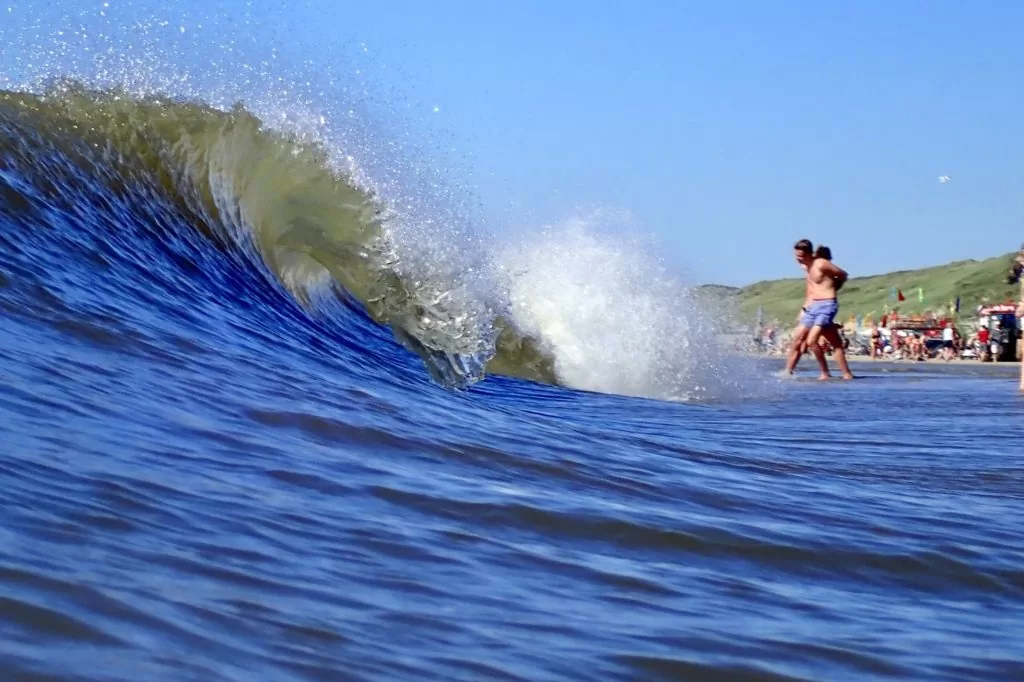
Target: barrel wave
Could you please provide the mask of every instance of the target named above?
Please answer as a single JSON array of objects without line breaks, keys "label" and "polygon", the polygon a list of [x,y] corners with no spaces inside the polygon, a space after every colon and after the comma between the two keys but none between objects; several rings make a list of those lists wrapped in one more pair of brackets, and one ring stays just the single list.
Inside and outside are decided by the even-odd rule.
[{"label": "barrel wave", "polygon": [[[551,360],[530,339],[511,333],[481,299],[457,294],[466,283],[440,272],[407,271],[389,238],[387,209],[370,191],[358,188],[355,170],[333,170],[327,153],[317,145],[270,130],[241,106],[223,112],[204,105],[157,98],[134,99],[122,93],[91,91],[68,85],[42,95],[6,92],[0,96],[6,217],[28,228],[49,209],[106,218],[77,225],[84,248],[92,248],[97,258],[124,249],[131,253],[178,245],[181,265],[193,273],[211,265],[209,250],[266,277],[252,281],[255,288],[281,287],[310,314],[345,326],[349,316],[367,315],[374,323],[389,326],[397,339],[420,356],[433,377],[448,386],[462,387],[482,378],[488,365],[496,372],[556,383]],[[137,225],[133,234],[127,235],[125,225]]]}]

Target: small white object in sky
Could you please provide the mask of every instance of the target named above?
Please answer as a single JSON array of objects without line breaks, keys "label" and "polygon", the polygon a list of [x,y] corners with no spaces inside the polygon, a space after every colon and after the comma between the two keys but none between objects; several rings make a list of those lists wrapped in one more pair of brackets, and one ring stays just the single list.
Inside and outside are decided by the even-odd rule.
[{"label": "small white object in sky", "polygon": [[944,184],[950,181],[950,176],[946,175],[942,175],[944,176],[939,176],[938,180],[940,184]]},{"label": "small white object in sky", "polygon": [[434,106],[433,108],[433,112],[435,113],[439,113],[440,111],[440,107],[438,106]]}]

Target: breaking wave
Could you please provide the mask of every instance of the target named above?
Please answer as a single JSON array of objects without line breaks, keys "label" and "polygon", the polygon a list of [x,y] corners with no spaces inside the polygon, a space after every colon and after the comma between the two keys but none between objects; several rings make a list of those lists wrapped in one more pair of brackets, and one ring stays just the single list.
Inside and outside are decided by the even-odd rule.
[{"label": "breaking wave", "polygon": [[[597,391],[671,398],[706,397],[737,386],[742,372],[737,361],[727,361],[717,340],[720,321],[707,315],[690,292],[665,273],[642,246],[602,230],[610,220],[607,211],[491,241],[420,218],[413,207],[405,213],[376,193],[353,158],[293,133],[274,130],[240,104],[226,110],[164,97],[131,95],[123,91],[97,91],[64,82],[43,93],[4,92],[0,97],[0,146],[8,204],[42,205],[58,200],[71,211],[76,204],[105,205],[104,193],[158,192],[210,247],[227,250],[265,272],[313,314],[334,315],[357,309],[391,330],[400,342],[420,356],[435,379],[448,386],[465,387],[491,373]],[[159,216],[110,216],[108,229],[116,231],[118,220],[159,221]],[[126,202],[132,206],[148,205],[141,195]],[[149,238],[165,239],[154,226]]]}]

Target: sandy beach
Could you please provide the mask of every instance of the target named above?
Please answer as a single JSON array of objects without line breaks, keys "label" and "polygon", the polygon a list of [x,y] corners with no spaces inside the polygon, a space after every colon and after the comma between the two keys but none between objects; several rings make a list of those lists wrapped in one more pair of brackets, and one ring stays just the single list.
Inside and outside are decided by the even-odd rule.
[{"label": "sandy beach", "polygon": [[[1011,362],[983,363],[975,359],[966,359],[958,358],[950,360],[932,359],[925,361],[896,360],[886,359],[873,359],[869,356],[858,355],[854,356],[848,355],[847,358],[850,363],[885,364],[892,365],[919,365],[923,366],[942,365],[968,365],[991,366],[1002,366],[1018,368],[1020,363],[1016,361]],[[834,363],[834,360],[830,358],[830,363]]]}]

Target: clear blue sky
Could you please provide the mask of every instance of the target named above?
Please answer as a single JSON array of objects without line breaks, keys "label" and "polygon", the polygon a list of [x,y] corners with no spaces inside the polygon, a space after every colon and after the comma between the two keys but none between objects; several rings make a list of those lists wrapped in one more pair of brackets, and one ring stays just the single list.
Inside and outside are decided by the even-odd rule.
[{"label": "clear blue sky", "polygon": [[[421,104],[462,151],[470,153],[479,197],[498,222],[508,216],[509,201],[527,222],[549,222],[568,214],[576,204],[603,205],[632,210],[640,226],[662,239],[666,257],[696,281],[744,284],[758,279],[796,275],[789,248],[796,238],[807,237],[832,246],[837,261],[856,276],[1012,251],[1024,240],[1024,2],[874,1],[855,2],[307,2],[297,5],[255,0],[250,11],[262,19],[262,28],[224,21],[221,30],[267,31],[295,54],[344,63],[351,46],[365,43],[368,50],[361,58],[376,74],[396,74],[390,85]],[[217,3],[110,1],[110,12],[174,15],[232,12],[214,8]],[[94,7],[103,1],[64,3],[59,11],[25,0],[8,0],[21,13],[65,11],[68,5]]]}]

